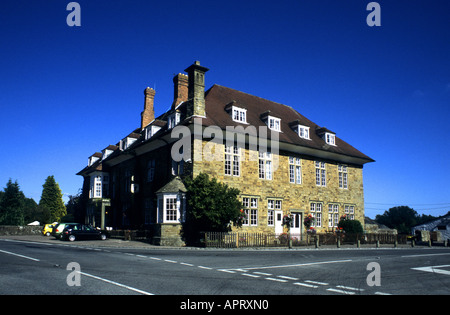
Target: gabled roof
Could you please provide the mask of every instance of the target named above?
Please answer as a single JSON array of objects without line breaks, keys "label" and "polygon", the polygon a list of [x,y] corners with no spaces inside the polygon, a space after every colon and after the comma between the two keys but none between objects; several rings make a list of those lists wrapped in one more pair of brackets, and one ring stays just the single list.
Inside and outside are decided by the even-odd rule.
[{"label": "gabled roof", "polygon": [[184,184],[179,176],[176,176],[164,186],[157,191],[156,190],[157,195],[159,193],[175,193],[182,192],[186,193],[188,191],[187,190]]}]

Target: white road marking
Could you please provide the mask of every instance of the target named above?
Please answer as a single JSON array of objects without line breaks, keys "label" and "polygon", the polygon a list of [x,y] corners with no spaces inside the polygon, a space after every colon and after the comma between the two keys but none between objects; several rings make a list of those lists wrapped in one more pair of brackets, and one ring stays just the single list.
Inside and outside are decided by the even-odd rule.
[{"label": "white road marking", "polygon": [[328,288],[327,291],[329,291],[339,293],[351,295],[353,295],[356,293],[352,291],[346,291],[332,288]]},{"label": "white road marking", "polygon": [[261,277],[258,275],[244,273],[241,274],[241,275],[249,277],[257,278]]},{"label": "white road marking", "polygon": [[296,281],[300,279],[292,277],[280,275],[276,277],[288,280],[294,280]]},{"label": "white road marking", "polygon": [[231,270],[225,269],[218,269],[218,271],[229,273],[232,273],[233,274],[237,272]]},{"label": "white road marking", "polygon": [[10,252],[2,250],[0,250],[0,252],[11,255],[27,259],[34,261],[41,261],[38,259],[27,256],[22,255]]},{"label": "white road marking", "polygon": [[298,282],[294,282],[296,283],[292,283],[295,285],[307,287],[314,288],[318,288],[318,286],[310,284]]},{"label": "white road marking", "polygon": [[83,272],[78,272],[81,274],[104,282],[115,285],[121,287],[125,288],[132,291],[146,295],[154,295],[152,293],[135,288],[113,281],[103,278],[96,276]]},{"label": "white road marking", "polygon": [[336,287],[341,289],[348,290],[360,291],[364,291],[364,289],[361,289],[347,286],[339,285],[336,286]]},{"label": "white road marking", "polygon": [[261,272],[252,272],[255,274],[266,276],[270,276],[273,274]]},{"label": "white road marking", "polygon": [[212,268],[211,267],[199,266],[197,267],[199,268],[208,270],[212,270]]},{"label": "white road marking", "polygon": [[373,294],[378,295],[391,295],[393,294],[381,292],[379,292],[378,291]]},{"label": "white road marking", "polygon": [[194,265],[189,263],[181,262],[179,263],[182,265],[189,266],[193,267]]},{"label": "white road marking", "polygon": [[329,285],[328,283],[320,282],[319,281],[305,280],[305,282],[313,284],[321,285],[325,286]]},{"label": "white road marking", "polygon": [[164,261],[171,263],[177,263],[177,261],[169,260],[165,259]]},{"label": "white road marking", "polygon": [[410,268],[414,270],[415,270],[428,272],[440,274],[450,275],[450,271],[446,270],[438,269],[441,268],[450,267],[450,265],[441,265],[439,266],[430,266],[424,267]]},{"label": "white road marking", "polygon": [[307,266],[316,265],[327,264],[340,263],[349,262],[353,261],[349,259],[347,260],[338,260],[330,261],[316,262],[299,264],[285,265],[264,266],[256,267],[248,267],[237,269],[230,269],[233,270],[242,271],[244,272],[250,270],[266,269],[283,268],[296,267]]},{"label": "white road marking", "polygon": [[282,282],[284,283],[288,281],[286,280],[274,278],[268,277],[264,279],[273,281]]}]

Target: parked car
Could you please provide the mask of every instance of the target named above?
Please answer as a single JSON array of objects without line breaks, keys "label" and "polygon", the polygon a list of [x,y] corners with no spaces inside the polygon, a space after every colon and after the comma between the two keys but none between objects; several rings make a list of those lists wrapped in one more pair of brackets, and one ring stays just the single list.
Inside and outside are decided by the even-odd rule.
[{"label": "parked car", "polygon": [[50,236],[53,230],[53,227],[57,224],[58,224],[56,221],[55,223],[49,224],[45,224],[42,230],[42,234],[45,236]]},{"label": "parked car", "polygon": [[67,225],[71,225],[76,224],[78,223],[57,223],[53,228],[51,235],[53,235],[55,238],[60,239],[62,235],[62,233],[64,229]]},{"label": "parked car", "polygon": [[106,240],[108,235],[107,236],[107,232],[93,227],[91,225],[81,224],[68,224],[64,229],[61,238],[62,240],[66,240],[73,241],[78,240],[95,239]]}]

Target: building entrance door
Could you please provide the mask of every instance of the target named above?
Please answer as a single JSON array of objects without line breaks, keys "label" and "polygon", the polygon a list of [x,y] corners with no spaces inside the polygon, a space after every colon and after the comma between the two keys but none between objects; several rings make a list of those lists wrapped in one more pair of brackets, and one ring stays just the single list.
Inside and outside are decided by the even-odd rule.
[{"label": "building entrance door", "polygon": [[275,211],[275,234],[278,235],[282,234],[283,232],[282,217],[282,211]]},{"label": "building entrance door", "polygon": [[291,215],[292,219],[290,231],[291,235],[291,237],[295,236],[296,237],[299,239],[301,239],[302,229],[302,223],[303,219],[302,216],[303,216],[302,212],[297,212],[291,211]]}]

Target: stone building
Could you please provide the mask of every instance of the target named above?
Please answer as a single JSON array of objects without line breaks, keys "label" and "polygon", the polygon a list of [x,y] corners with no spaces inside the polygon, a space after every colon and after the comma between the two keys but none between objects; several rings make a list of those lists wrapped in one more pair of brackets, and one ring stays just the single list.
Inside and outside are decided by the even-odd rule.
[{"label": "stone building", "polygon": [[240,190],[242,206],[248,217],[241,230],[245,231],[283,233],[282,218],[286,215],[293,217],[291,234],[306,234],[302,223],[305,215],[311,214],[316,218],[314,226],[318,232],[332,230],[336,227],[340,217],[345,214],[364,223],[363,165],[373,160],[338,137],[336,133],[309,120],[291,107],[216,84],[205,92],[205,74],[209,70],[196,61],[181,74],[174,76],[174,100],[170,110],[156,117],[154,107],[155,91],[150,88],[145,89],[144,109],[141,115],[141,125],[114,145],[110,145],[89,157],[87,166],[77,174],[84,177],[83,191],[87,204],[85,217],[87,222],[102,227],[144,229],[152,231],[156,244],[175,244],[180,242],[179,232],[185,216],[186,206],[186,190],[180,176],[196,176],[202,172]]}]

